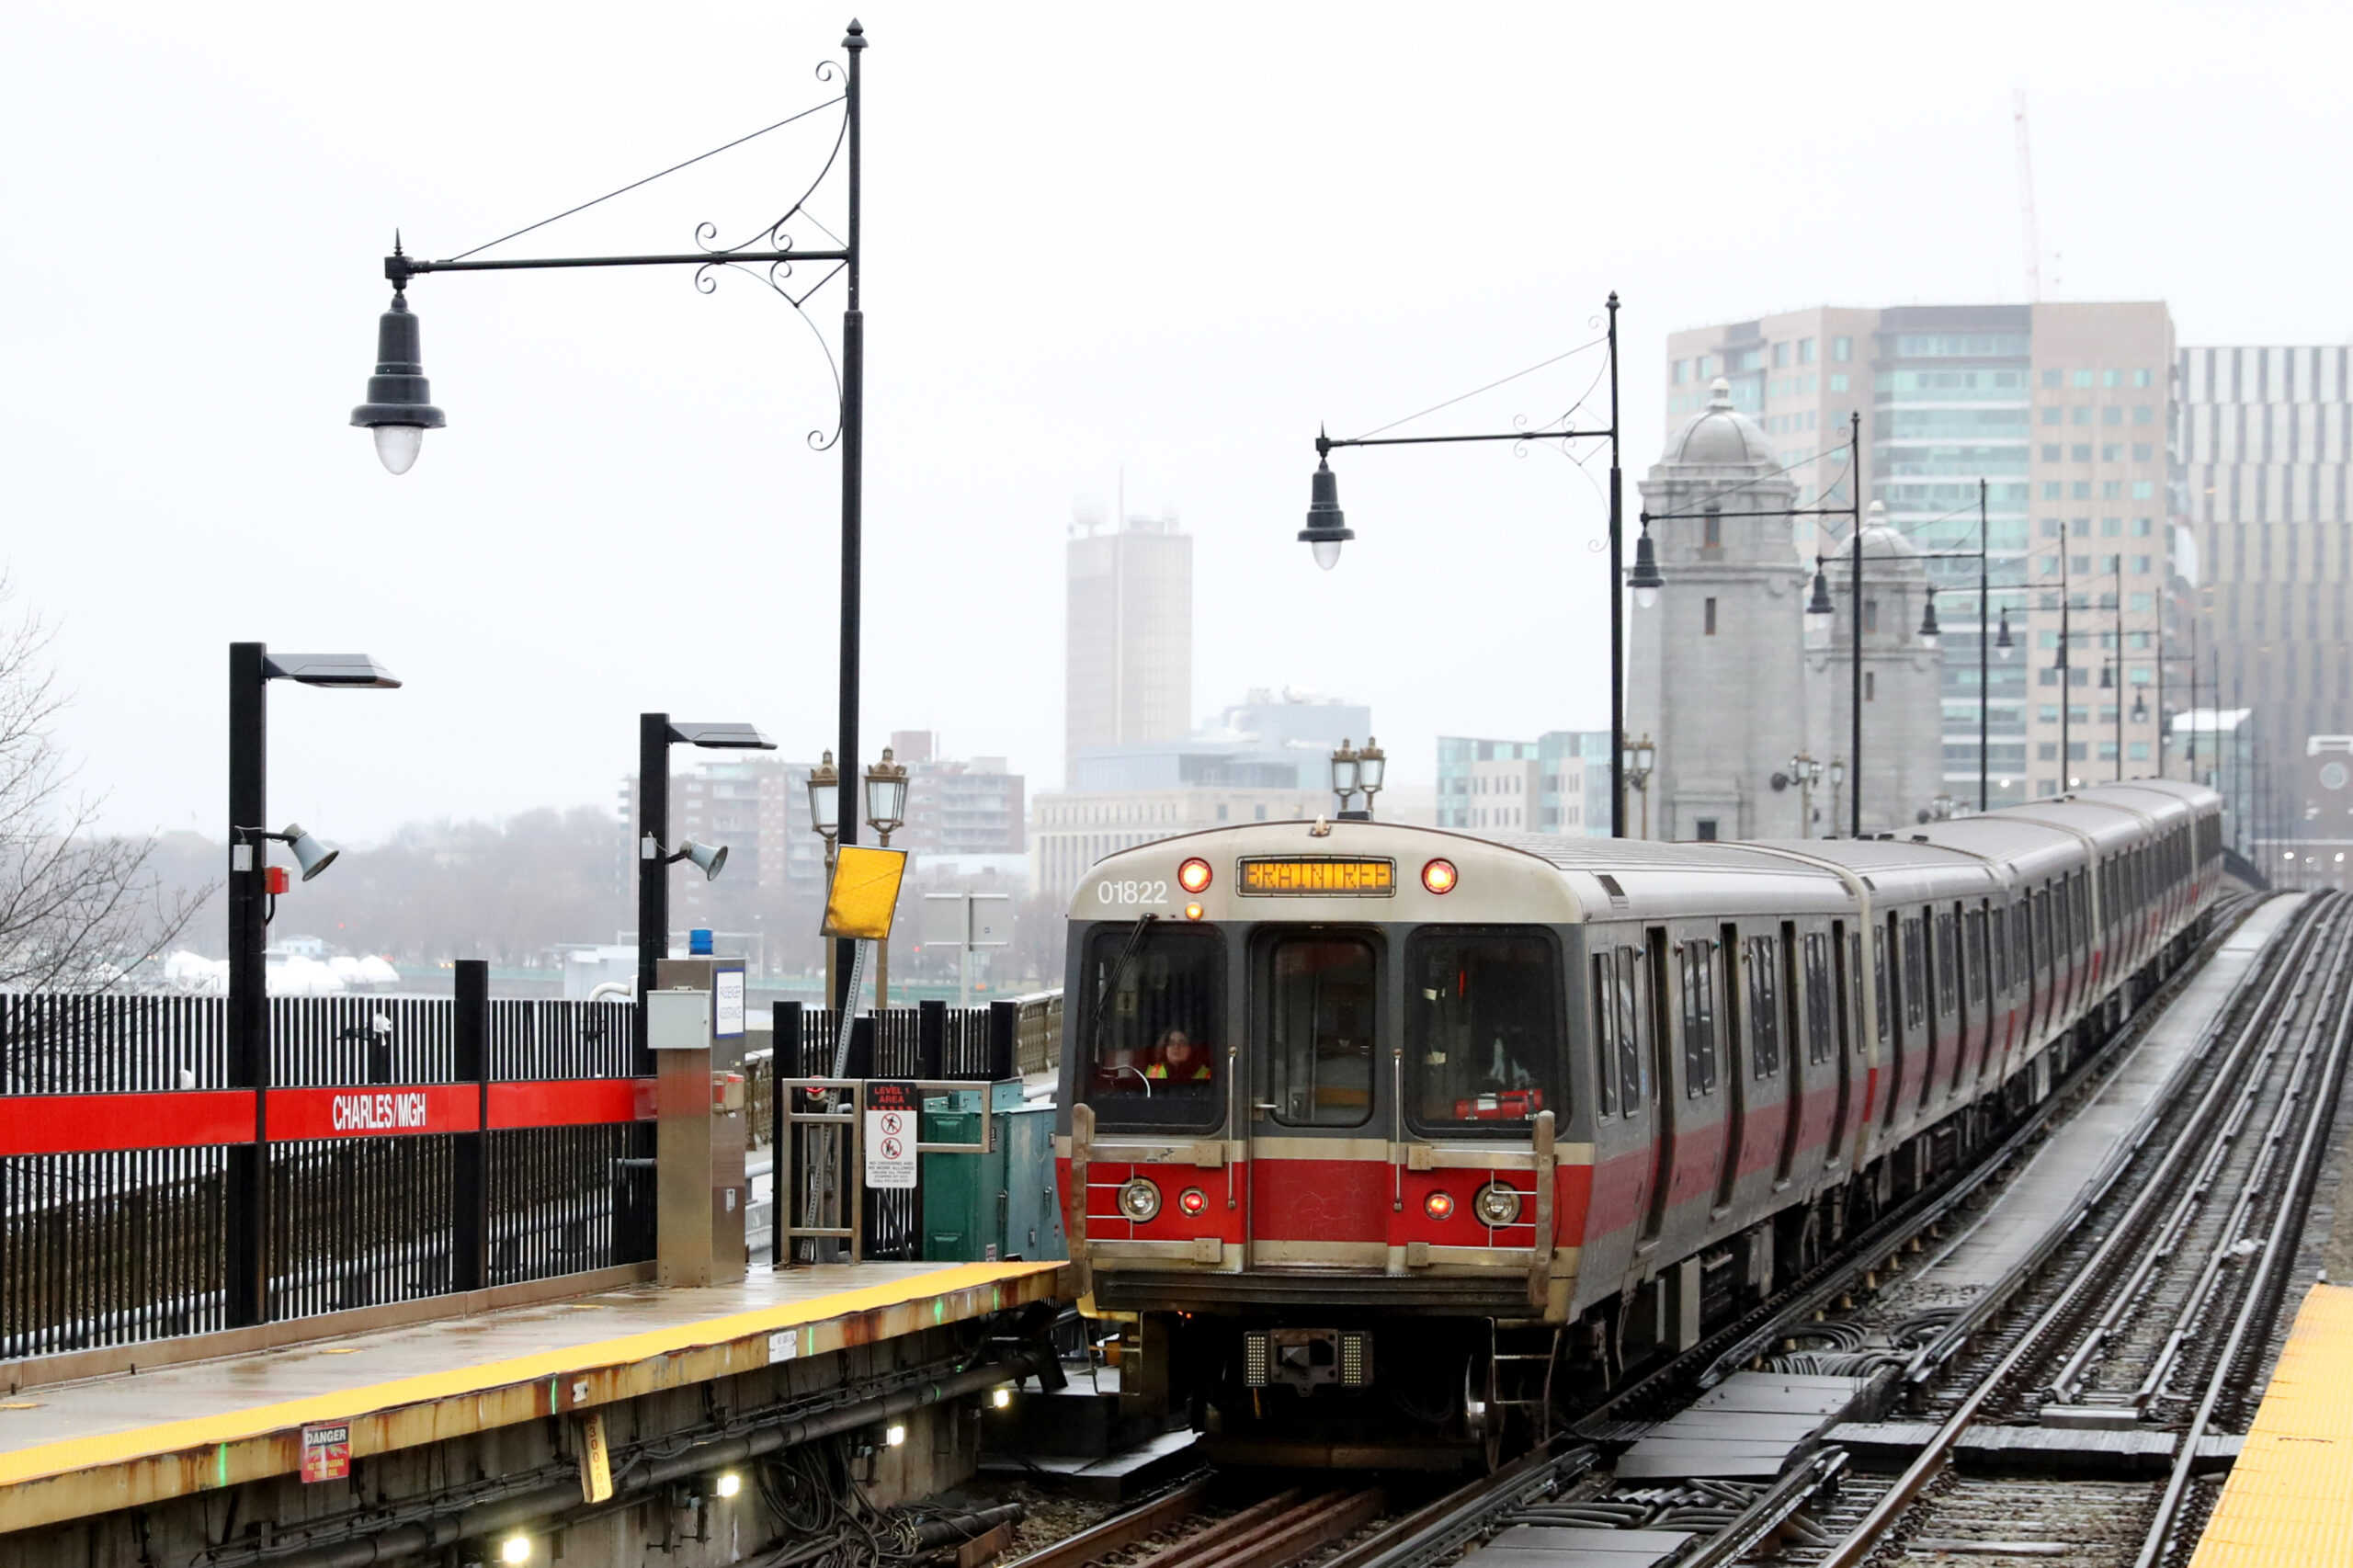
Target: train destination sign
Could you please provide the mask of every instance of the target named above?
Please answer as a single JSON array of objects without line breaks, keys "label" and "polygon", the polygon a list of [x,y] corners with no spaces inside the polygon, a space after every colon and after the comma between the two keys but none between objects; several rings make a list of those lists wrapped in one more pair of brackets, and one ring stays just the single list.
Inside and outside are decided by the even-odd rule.
[{"label": "train destination sign", "polygon": [[1238,892],[1254,896],[1392,896],[1395,891],[1394,862],[1387,858],[1328,857],[1245,858],[1239,862]]}]

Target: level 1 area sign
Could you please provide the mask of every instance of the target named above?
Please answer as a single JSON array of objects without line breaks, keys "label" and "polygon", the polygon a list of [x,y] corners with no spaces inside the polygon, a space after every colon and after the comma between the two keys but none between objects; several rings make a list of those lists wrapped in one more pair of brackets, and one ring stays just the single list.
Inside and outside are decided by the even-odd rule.
[{"label": "level 1 area sign", "polygon": [[869,1082],[864,1119],[864,1180],[869,1188],[910,1189],[917,1186],[917,1146],[921,1102],[915,1084],[889,1081]]}]

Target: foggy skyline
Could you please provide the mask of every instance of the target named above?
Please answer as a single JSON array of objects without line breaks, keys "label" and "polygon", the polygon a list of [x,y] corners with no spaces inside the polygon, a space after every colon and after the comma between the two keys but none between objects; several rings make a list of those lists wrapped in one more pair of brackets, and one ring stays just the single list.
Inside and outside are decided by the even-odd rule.
[{"label": "foggy skyline", "polygon": [[[2329,294],[2347,219],[2316,165],[2353,117],[2332,81],[2334,12],[2145,6],[1622,12],[1602,25],[1552,7],[932,8],[892,1],[854,7],[867,28],[868,458],[865,735],[932,728],[952,753],[1003,755],[1041,791],[1058,783],[1063,746],[1063,545],[1074,498],[1124,488],[1130,510],[1174,509],[1195,541],[1194,719],[1258,687],[1301,686],[1370,705],[1399,785],[1430,781],[1438,734],[1518,735],[1607,724],[1603,457],[1483,448],[1335,454],[1354,543],[1329,574],[1298,544],[1317,426],[1358,434],[1586,342],[1608,290],[1621,292],[1628,491],[1658,454],[1665,335],[1792,304],[2016,301],[2027,292],[2010,93],[2029,93],[2047,298],[2167,301],[2180,344],[2338,342],[2350,324]],[[398,693],[272,692],[271,812],[346,842],[379,838],[404,822],[606,802],[633,765],[637,711],[757,722],[794,758],[832,745],[838,458],[803,438],[834,424],[828,369],[807,326],[749,277],[698,296],[683,270],[422,278],[409,290],[445,429],[396,480],[345,419],[363,393],[394,226],[419,255],[448,256],[820,102],[850,5],[378,11],[348,7],[60,9],[16,17],[6,126],[11,365],[0,444],[17,496],[6,556],[19,598],[58,625],[54,659],[77,700],[59,732],[118,828],[222,830],[225,642],[373,653],[408,682]],[[831,145],[831,111],[495,251],[506,256],[685,250],[699,222],[737,240],[790,205]],[[1418,434],[1554,418],[1601,369],[1594,352],[1414,426]],[[838,334],[839,283],[810,301],[813,324]]]}]

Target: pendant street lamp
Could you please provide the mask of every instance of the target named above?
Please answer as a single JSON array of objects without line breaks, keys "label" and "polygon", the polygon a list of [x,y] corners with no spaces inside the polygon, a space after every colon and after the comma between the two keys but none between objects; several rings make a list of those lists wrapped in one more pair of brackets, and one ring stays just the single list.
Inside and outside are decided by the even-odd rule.
[{"label": "pendant street lamp", "polygon": [[[1646,590],[1654,599],[1658,574],[1654,561],[1649,566],[1647,590],[1640,564],[1631,580],[1624,575],[1622,473],[1620,463],[1618,333],[1619,297],[1613,290],[1607,301],[1607,368],[1609,385],[1609,419],[1606,427],[1542,429],[1450,436],[1334,438],[1320,430],[1315,441],[1319,465],[1313,475],[1307,525],[1296,537],[1311,547],[1316,565],[1328,571],[1336,565],[1343,544],[1356,536],[1347,526],[1336,497],[1336,477],[1329,468],[1328,454],[1333,449],[1507,441],[1521,445],[1533,441],[1606,438],[1609,447],[1608,521],[1612,752],[1622,749],[1625,740],[1624,697],[1625,652],[1622,585],[1632,588],[1640,604]],[[1625,781],[1613,775],[1610,835],[1625,837]]]},{"label": "pendant street lamp", "polygon": [[1923,647],[1932,650],[1938,648],[1940,639],[1940,631],[1936,612],[1935,603],[1937,591],[1934,583],[1927,585],[1924,616],[1916,637]]},{"label": "pendant street lamp", "polygon": [[1641,838],[1648,840],[1648,809],[1647,786],[1653,771],[1656,747],[1646,733],[1623,750],[1621,756],[1621,770],[1629,787],[1641,794]]},{"label": "pendant street lamp", "polygon": [[1329,763],[1330,789],[1337,800],[1336,816],[1341,820],[1353,820],[1356,814],[1350,809],[1353,798],[1358,790],[1359,754],[1353,749],[1348,739],[1345,738],[1330,755]]},{"label": "pendant street lamp", "polygon": [[1816,566],[1810,597],[1804,612],[1804,643],[1810,649],[1829,649],[1834,640],[1836,609],[1829,592],[1824,558],[1817,552]]},{"label": "pendant street lamp", "polygon": [[[869,767],[863,778],[866,824],[877,833],[879,846],[888,848],[892,833],[903,825],[909,786],[906,767],[894,763],[892,748],[884,747],[880,762]],[[889,1008],[889,949],[887,939],[876,943],[877,965],[877,1012]],[[856,997],[846,998],[841,1006],[854,1006]]]},{"label": "pendant street lamp", "polygon": [[1636,607],[1643,609],[1654,608],[1664,585],[1664,580],[1657,564],[1653,539],[1646,523],[1638,538],[1635,563],[1627,580]]},{"label": "pendant street lamp", "polygon": [[[445,426],[444,412],[430,403],[430,385],[422,369],[418,319],[408,310],[404,278],[396,279],[392,304],[380,318],[378,364],[368,382],[367,401],[352,411],[350,425],[372,430],[376,451],[384,467],[393,475],[404,474],[416,460],[425,430]],[[395,258],[403,257],[396,239]]]},{"label": "pendant street lamp", "polygon": [[1336,498],[1336,477],[1328,467],[1327,451],[1319,436],[1319,467],[1312,478],[1312,494],[1306,526],[1297,538],[1311,546],[1316,566],[1328,572],[1337,565],[1343,543],[1356,536],[1345,525],[1345,518]]},{"label": "pendant street lamp", "polygon": [[637,1049],[632,1072],[642,1076],[653,1072],[653,1058],[646,1031],[647,998],[656,985],[656,964],[669,953],[669,867],[690,860],[712,881],[726,862],[726,847],[702,846],[689,839],[673,850],[669,846],[670,790],[668,752],[673,744],[707,749],[774,750],[774,743],[750,723],[673,722],[665,712],[641,714],[637,812],[638,971],[635,999]]},{"label": "pendant street lamp", "polygon": [[267,865],[268,843],[287,843],[307,882],[328,868],[337,853],[293,823],[276,834],[267,832],[267,687],[275,679],[314,687],[392,689],[402,682],[366,654],[273,654],[261,642],[235,642],[229,646],[229,868],[226,885],[228,986],[227,1085],[255,1091],[256,1142],[226,1149],[227,1247],[224,1309],[226,1327],[247,1327],[267,1320],[268,1197],[266,1175],[267,1106],[271,1063],[266,980],[267,930],[275,899],[287,883],[286,869]]},{"label": "pendant street lamp", "polygon": [[[478,256],[504,240],[452,258],[430,260],[407,255],[397,241],[383,275],[394,289],[393,305],[380,321],[378,373],[369,382],[369,401],[354,411],[352,423],[371,429],[387,467],[398,474],[414,463],[424,429],[442,427],[444,415],[430,404],[418,351],[416,323],[405,301],[405,288],[415,278],[428,274],[612,267],[690,267],[699,291],[711,293],[721,274],[733,268],[766,284],[803,317],[812,296],[839,276],[844,288],[836,429],[831,436],[813,431],[809,443],[818,450],[839,449],[841,466],[837,756],[847,760],[858,756],[862,600],[864,322],[861,295],[862,236],[862,54],[870,45],[859,22],[851,20],[842,42],[847,62],[824,62],[819,79],[841,84],[839,103],[846,198],[842,235],[830,248],[800,247],[786,225],[800,218],[833,236],[805,208],[814,184],[782,216],[736,246],[715,246],[699,231],[697,249],[683,253],[504,259]],[[839,843],[856,844],[859,822],[854,812],[839,821]],[[846,975],[849,938],[841,938],[835,949]],[[795,292],[796,269],[813,279]],[[652,975],[641,975],[641,997]]]}]

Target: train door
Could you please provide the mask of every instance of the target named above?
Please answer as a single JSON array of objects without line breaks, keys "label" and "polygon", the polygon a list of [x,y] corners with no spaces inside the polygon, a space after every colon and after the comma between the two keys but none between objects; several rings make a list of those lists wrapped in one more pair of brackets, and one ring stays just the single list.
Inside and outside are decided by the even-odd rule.
[{"label": "train door", "polygon": [[1873,944],[1873,964],[1878,1025],[1878,1041],[1885,1081],[1881,1115],[1881,1127],[1891,1129],[1896,1120],[1904,1077],[1907,1040],[1901,1007],[1910,1000],[1904,993],[1900,964],[1902,920],[1898,913],[1889,913],[1881,939]]},{"label": "train door", "polygon": [[1382,1266],[1386,1263],[1392,1194],[1389,1141],[1374,1116],[1381,1094],[1380,941],[1370,932],[1290,927],[1257,943],[1252,956],[1249,1155],[1250,1199],[1245,1221],[1249,1266],[1255,1268]]},{"label": "train door", "polygon": [[[1647,979],[1640,948],[1609,944],[1597,935],[1591,957],[1597,1148],[1586,1245],[1607,1246],[1613,1260],[1637,1239],[1650,1203],[1654,1160],[1651,1139],[1655,1116],[1649,1074]],[[1619,1264],[1600,1265],[1604,1272]],[[1609,1123],[1616,1117],[1614,1138]]]},{"label": "train door", "polygon": [[1799,938],[1794,922],[1781,923],[1777,963],[1767,966],[1779,983],[1776,1028],[1783,1061],[1781,1142],[1776,1167],[1776,1187],[1785,1186],[1790,1181],[1805,1117],[1811,1064],[1818,1060],[1812,1030],[1802,1034],[1798,1016],[1801,994],[1799,976]]},{"label": "train door", "polygon": [[1674,1040],[1677,1030],[1676,990],[1670,976],[1670,946],[1665,927],[1647,927],[1642,974],[1649,1001],[1651,1061],[1652,1167],[1642,1238],[1647,1244],[1659,1239],[1670,1203],[1681,1114],[1674,1086]]},{"label": "train door", "polygon": [[[1696,943],[1704,969],[1701,984],[1712,992],[1713,1017],[1720,1021],[1726,1098],[1721,1122],[1722,1132],[1713,1208],[1723,1210],[1732,1205],[1745,1154],[1747,1093],[1744,1066],[1750,1054],[1742,992],[1743,957],[1738,926],[1724,923],[1712,954],[1707,942]],[[1711,1090],[1717,1077],[1711,1041],[1707,1083]]]},{"label": "train door", "polygon": [[1863,1046],[1859,1027],[1859,999],[1850,949],[1845,921],[1833,921],[1824,967],[1833,1017],[1833,1041],[1836,1054],[1835,1113],[1827,1136],[1826,1164],[1836,1165],[1843,1152],[1852,1113],[1852,1065]]}]

